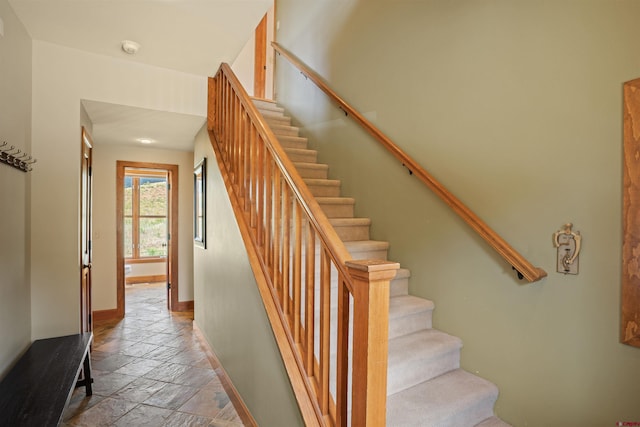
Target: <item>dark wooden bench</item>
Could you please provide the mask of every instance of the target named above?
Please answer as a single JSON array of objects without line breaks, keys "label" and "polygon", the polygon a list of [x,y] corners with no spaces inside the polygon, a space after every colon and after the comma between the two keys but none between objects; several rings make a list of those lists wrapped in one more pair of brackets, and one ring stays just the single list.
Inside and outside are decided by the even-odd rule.
[{"label": "dark wooden bench", "polygon": [[[0,383],[0,426],[35,426],[39,427],[58,426],[62,421],[63,413],[69,402],[74,389],[80,386],[85,386],[87,395],[92,395],[92,382],[90,362],[90,346],[93,336],[92,332],[39,340],[34,342]],[[81,370],[83,371],[83,378],[78,380]]]}]

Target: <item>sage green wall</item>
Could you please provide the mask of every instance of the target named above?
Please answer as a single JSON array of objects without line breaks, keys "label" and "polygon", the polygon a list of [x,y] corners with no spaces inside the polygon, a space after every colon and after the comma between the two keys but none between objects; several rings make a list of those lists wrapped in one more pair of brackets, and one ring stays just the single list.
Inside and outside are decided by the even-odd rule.
[{"label": "sage green wall", "polygon": [[207,208],[207,248],[194,247],[194,287],[195,321],[206,337],[259,426],[302,426],[303,424],[277,345],[273,336],[247,255],[217,163],[204,127],[195,139],[194,162],[199,163],[203,157],[207,157],[207,188],[206,192]]},{"label": "sage green wall", "polygon": [[[373,238],[391,241],[390,257],[412,271],[410,293],[435,301],[434,326],[463,339],[462,367],[496,383],[500,389],[496,414],[516,426],[608,426],[620,421],[640,421],[640,349],[619,344],[621,244],[622,138],[622,83],[640,76],[637,35],[640,1],[474,1],[341,1],[278,0],[276,40],[321,74],[339,94],[359,109],[534,264],[546,269],[550,277],[531,285],[517,280],[510,267],[412,176],[362,132],[281,58],[276,65],[276,99],[287,108],[320,153],[320,160],[331,165],[330,176],[343,179],[343,194],[356,196],[356,214],[373,217]],[[552,234],[568,221],[584,235],[579,276],[556,274]]]},{"label": "sage green wall", "polygon": [[[0,378],[4,377],[5,372],[19,355],[31,342],[31,323],[29,266],[30,260],[29,229],[31,174],[23,172],[0,163]],[[0,19],[3,23],[4,35],[0,36],[0,144],[6,141],[8,145],[14,145],[24,152],[31,153],[31,39],[6,0],[0,0]]]}]

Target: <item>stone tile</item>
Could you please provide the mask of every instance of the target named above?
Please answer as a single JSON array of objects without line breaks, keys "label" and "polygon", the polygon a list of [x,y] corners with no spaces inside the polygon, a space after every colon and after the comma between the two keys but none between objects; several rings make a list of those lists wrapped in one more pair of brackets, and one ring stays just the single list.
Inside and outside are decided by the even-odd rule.
[{"label": "stone tile", "polygon": [[173,334],[161,332],[162,333],[157,333],[150,335],[148,332],[147,335],[141,339],[141,342],[158,345],[160,346],[169,341],[175,339],[175,335]]},{"label": "stone tile", "polygon": [[100,395],[108,396],[116,392],[136,379],[136,377],[114,373],[107,373],[109,374],[94,377],[93,392]]},{"label": "stone tile", "polygon": [[183,350],[177,348],[161,346],[156,349],[146,354],[145,358],[163,361],[169,361]]},{"label": "stone tile", "polygon": [[134,357],[118,353],[114,353],[107,356],[100,360],[94,360],[92,355],[92,368],[95,370],[105,371],[109,372],[113,372],[135,360]]},{"label": "stone tile", "polygon": [[143,378],[138,378],[112,395],[114,397],[127,400],[134,402],[142,403],[166,385],[166,383],[159,381]]},{"label": "stone tile", "polygon": [[197,415],[184,413],[176,411],[167,419],[164,425],[166,427],[200,427],[209,426],[212,421],[210,418],[202,417]]},{"label": "stone tile", "polygon": [[159,347],[156,345],[148,344],[146,343],[138,342],[131,345],[121,350],[120,349],[120,353],[136,357],[141,357],[154,350]]},{"label": "stone tile", "polygon": [[178,377],[172,381],[177,384],[188,385],[194,387],[200,388],[206,385],[216,376],[212,369],[204,369],[192,367],[188,367],[186,371]]},{"label": "stone tile", "polygon": [[164,386],[150,397],[143,402],[146,404],[168,409],[177,409],[190,399],[198,390],[197,388],[174,384],[165,384]]},{"label": "stone tile", "polygon": [[200,390],[190,399],[178,409],[182,412],[185,412],[215,419],[220,412],[230,401],[226,393],[209,388],[205,388]]},{"label": "stone tile", "polygon": [[86,396],[84,388],[80,387],[75,389],[68,405],[63,414],[63,420],[67,421],[79,414],[86,411],[106,398],[95,393],[90,396]]},{"label": "stone tile", "polygon": [[235,408],[231,402],[228,402],[224,407],[216,416],[216,420],[223,420],[231,422],[243,424]]},{"label": "stone tile", "polygon": [[137,405],[136,403],[118,399],[106,398],[86,411],[81,413],[67,421],[67,424],[73,426],[84,426],[91,427],[110,426]]},{"label": "stone tile", "polygon": [[164,362],[148,359],[139,358],[134,360],[115,371],[116,373],[140,377],[146,374]]},{"label": "stone tile", "polygon": [[139,405],[124,415],[116,423],[112,424],[117,427],[128,427],[132,426],[141,427],[155,427],[163,425],[167,418],[172,414],[172,410],[145,405]]},{"label": "stone tile", "polygon": [[136,343],[135,341],[117,338],[106,342],[99,346],[96,346],[95,350],[97,351],[113,353],[115,352],[119,352],[128,347]]},{"label": "stone tile", "polygon": [[165,362],[163,364],[155,368],[151,371],[144,375],[144,377],[161,381],[168,382],[173,382],[175,378],[179,377],[181,375],[189,369],[189,366]]}]

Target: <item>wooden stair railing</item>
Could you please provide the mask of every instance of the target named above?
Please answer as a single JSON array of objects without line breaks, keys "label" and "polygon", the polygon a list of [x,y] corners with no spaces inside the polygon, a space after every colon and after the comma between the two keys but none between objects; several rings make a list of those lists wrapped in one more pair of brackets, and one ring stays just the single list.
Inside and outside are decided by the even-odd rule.
[{"label": "wooden stair railing", "polygon": [[349,116],[379,142],[413,174],[428,187],[471,227],[516,270],[519,278],[524,278],[529,282],[535,282],[547,276],[546,272],[542,269],[534,266],[528,261],[456,197],[381,131],[331,89],[321,77],[295,56],[276,42],[272,42],[272,46],[277,53],[286,59],[328,96],[345,114]]},{"label": "wooden stair railing", "polygon": [[[352,261],[347,250],[276,138],[227,64],[222,64],[215,77],[209,79],[208,129],[213,148],[230,197],[262,298],[303,418],[307,426],[347,426],[349,417],[351,426],[378,426],[386,423],[386,386],[387,376],[389,282],[395,275],[399,264],[386,261]],[[337,304],[337,322],[329,321]]]}]

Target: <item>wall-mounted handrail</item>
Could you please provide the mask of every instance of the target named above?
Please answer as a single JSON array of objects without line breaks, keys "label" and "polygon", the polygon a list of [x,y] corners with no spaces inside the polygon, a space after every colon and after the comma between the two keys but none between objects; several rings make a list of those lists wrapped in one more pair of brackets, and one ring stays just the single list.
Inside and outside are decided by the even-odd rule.
[{"label": "wall-mounted handrail", "polygon": [[323,78],[316,73],[294,55],[276,42],[272,42],[272,46],[278,54],[285,58],[293,65],[307,78],[313,82],[343,111],[378,141],[414,175],[420,180],[448,205],[516,270],[520,278],[524,278],[531,283],[546,277],[547,273],[543,269],[534,266],[528,261],[455,196],[380,130],[330,88]]},{"label": "wall-mounted handrail", "polygon": [[348,251],[267,124],[228,65],[222,64],[216,76],[209,80],[208,128],[217,162],[223,176],[267,313],[305,423],[310,426],[346,426],[350,413],[351,425],[384,425],[386,417],[386,369],[380,368],[387,365],[389,284],[399,267],[398,263],[372,260],[351,261]]}]

